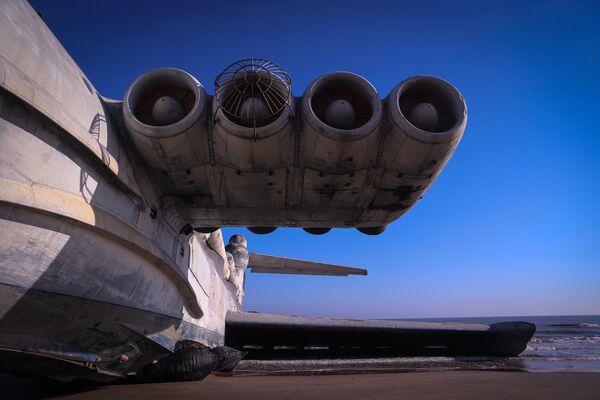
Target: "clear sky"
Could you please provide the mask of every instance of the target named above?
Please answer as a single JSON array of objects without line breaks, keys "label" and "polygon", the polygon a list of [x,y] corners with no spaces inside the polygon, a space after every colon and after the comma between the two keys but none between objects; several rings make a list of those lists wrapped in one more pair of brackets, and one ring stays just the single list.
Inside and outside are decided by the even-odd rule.
[{"label": "clear sky", "polygon": [[369,237],[352,230],[337,229],[324,236],[312,236],[299,229],[281,229],[268,236],[256,236],[244,229],[226,229],[226,235],[240,231],[248,238],[250,251],[369,268],[369,276],[347,278],[249,274],[245,309],[268,312],[377,318],[569,314],[600,314],[600,3],[596,1],[439,2],[317,1],[274,2],[120,1],[37,1],[31,2],[102,95],[120,100],[129,84],[139,75],[157,67],[177,67],[192,73],[212,93],[212,81],[225,66],[241,58],[256,57],[271,59],[292,74],[294,95],[301,95],[311,80],[333,70],[349,70],[367,78],[383,97],[400,81],[412,75],[430,74],[442,77],[457,87],[466,99],[470,117],[463,140],[449,164],[422,201],[379,236]]}]

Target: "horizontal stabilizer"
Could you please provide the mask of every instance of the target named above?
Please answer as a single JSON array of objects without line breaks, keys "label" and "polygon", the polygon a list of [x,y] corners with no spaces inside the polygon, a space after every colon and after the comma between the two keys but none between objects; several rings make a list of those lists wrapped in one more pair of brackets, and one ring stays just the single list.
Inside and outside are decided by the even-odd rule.
[{"label": "horizontal stabilizer", "polygon": [[320,275],[337,276],[360,275],[367,275],[367,270],[365,269],[342,266],[281,257],[250,253],[248,267],[252,272],[257,273],[297,274],[304,275]]}]

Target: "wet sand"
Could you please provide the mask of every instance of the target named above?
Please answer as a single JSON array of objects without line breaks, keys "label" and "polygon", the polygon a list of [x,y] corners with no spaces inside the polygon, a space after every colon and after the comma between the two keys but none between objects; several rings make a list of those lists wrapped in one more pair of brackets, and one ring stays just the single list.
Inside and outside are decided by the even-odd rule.
[{"label": "wet sand", "polygon": [[67,399],[125,399],[130,400],[145,399],[177,400],[184,399],[237,399],[242,400],[265,399],[346,399],[484,399],[488,400],[503,399],[600,399],[600,373],[571,372],[545,373],[475,371],[450,371],[446,372],[428,372],[389,374],[298,376],[262,376],[228,377],[210,376],[201,382],[170,383],[135,385],[110,385],[99,387],[76,385],[60,385],[25,381],[0,383],[0,398],[7,399],[44,398]]}]

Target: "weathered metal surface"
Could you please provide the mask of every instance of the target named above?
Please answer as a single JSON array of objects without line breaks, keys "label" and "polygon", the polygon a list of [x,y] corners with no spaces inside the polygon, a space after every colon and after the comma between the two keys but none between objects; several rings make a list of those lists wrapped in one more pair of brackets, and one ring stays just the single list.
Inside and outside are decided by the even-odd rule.
[{"label": "weathered metal surface", "polygon": [[[179,340],[188,339],[214,346],[223,344],[223,333],[210,330],[183,320],[182,315],[172,316],[150,311],[144,308],[143,304],[138,304],[139,308],[71,295],[55,293],[37,287],[28,289],[4,284],[0,284],[0,308],[2,312],[0,338],[4,351],[24,352],[23,358],[28,359],[30,355],[53,357],[52,371],[37,371],[34,364],[25,365],[25,371],[47,375],[52,372],[55,378],[70,367],[61,364],[68,362],[119,374],[135,372],[145,365],[170,354]],[[0,368],[7,370],[13,369],[10,363],[19,357],[14,353],[9,359],[0,354]],[[77,376],[70,376],[71,372],[64,376],[70,379],[90,375],[94,370],[80,371]]]},{"label": "weathered metal surface", "polygon": [[18,0],[0,2],[0,64],[4,73],[0,85],[25,101],[63,129],[79,144],[89,152],[134,195],[139,196],[139,189],[126,159],[117,157],[120,153],[115,131],[110,132],[102,103],[95,89],[38,15],[27,2]]},{"label": "weathered metal surface", "polygon": [[449,322],[443,323],[412,321],[384,320],[364,320],[348,318],[314,317],[295,316],[275,314],[244,312],[240,311],[236,312],[227,312],[227,324],[244,325],[249,325],[258,324],[266,326],[287,326],[304,327],[308,329],[318,327],[327,328],[335,327],[364,329],[362,328],[375,329],[438,330],[469,331],[487,331],[490,325],[477,323],[453,323]]},{"label": "weathered metal surface", "polygon": [[[51,214],[61,217],[63,225],[68,219],[79,223],[86,228],[102,235],[108,235],[115,241],[132,248],[133,251],[141,255],[156,267],[160,269],[169,279],[173,280],[185,299],[188,310],[193,317],[200,318],[202,313],[193,289],[188,282],[188,277],[178,268],[174,264],[173,260],[135,229],[102,209],[93,207],[77,196],[49,187],[38,184],[28,185],[0,178],[0,185],[3,189],[0,195],[0,202],[16,207],[21,207],[31,209],[31,218],[36,218],[35,213]],[[26,244],[28,236],[26,232],[21,238]],[[16,259],[24,256],[18,254],[8,254]],[[8,229],[9,227],[2,224],[2,228]]]},{"label": "weathered metal surface", "polygon": [[535,331],[535,325],[524,322],[512,322],[492,324],[441,323],[385,320],[362,320],[335,318],[321,318],[238,312],[229,312],[226,321],[226,345],[241,350],[249,350],[248,358],[269,358],[308,357],[331,358],[353,356],[385,357],[394,356],[465,356],[469,355],[504,356],[514,356],[522,352]]},{"label": "weathered metal surface", "polygon": [[[211,99],[196,79],[181,70],[161,69],[144,75],[130,86],[123,103],[101,97],[36,13],[24,0],[0,2],[0,257],[0,369],[24,370],[61,380],[80,378],[106,381],[136,373],[152,363],[170,355],[182,341],[195,341],[212,347],[224,344],[227,312],[241,310],[246,268],[250,256],[254,272],[265,272],[339,275],[366,274],[366,270],[259,255],[248,255],[245,238],[235,235],[226,248],[219,227],[247,225],[256,229],[295,225],[319,234],[332,227],[360,227],[375,234],[414,205],[433,182],[457,146],[467,121],[463,98],[452,86],[436,78],[418,77],[400,84],[383,103],[367,80],[350,73],[331,73],[314,81],[301,100],[292,98],[289,79],[277,78],[267,86],[256,81],[272,77],[265,63],[232,79],[266,91],[262,99],[244,94],[244,99],[225,94],[226,100]],[[281,327],[319,335],[333,325],[348,329],[385,329],[367,322],[353,325],[297,319],[292,321],[266,316],[244,323],[242,314],[232,319],[234,326],[258,327],[269,341]],[[419,126],[435,126],[435,132],[425,132],[408,122],[406,114]],[[429,113],[409,112],[415,104]],[[231,108],[227,99],[240,100]]]},{"label": "weathered metal surface", "polygon": [[[202,127],[206,126],[209,112],[208,96],[200,83],[190,75],[181,70],[164,68],[152,71],[143,75],[134,81],[126,92],[123,104],[123,120],[133,142],[146,161],[154,168],[163,171],[183,171],[203,163],[209,163],[208,142],[207,131]],[[170,124],[157,123],[153,124],[152,116],[153,103],[161,101],[162,95],[170,95],[183,108],[183,117]]]},{"label": "weathered metal surface", "polygon": [[302,275],[322,275],[337,276],[360,275],[367,275],[367,270],[363,269],[309,261],[259,254],[250,252],[249,257],[248,269],[255,273],[297,274]]},{"label": "weathered metal surface", "polygon": [[[174,164],[167,171],[169,192],[163,196],[165,206],[180,213],[194,227],[250,225],[253,229],[286,226],[310,228],[352,227],[369,228],[372,235],[382,231],[385,226],[401,216],[420,200],[444,167],[458,145],[465,128],[467,115],[464,100],[455,88],[439,78],[422,76],[411,78],[401,83],[382,102],[373,86],[362,77],[348,72],[334,72],[316,79],[307,89],[303,97],[286,101],[287,106],[274,114],[268,123],[252,126],[242,123],[239,118],[225,111],[217,98],[213,98],[213,118],[192,127],[194,140],[205,142],[209,157],[203,155],[179,167]],[[439,114],[432,123],[432,132],[427,132],[409,122],[412,108],[419,109],[423,104]],[[242,71],[228,77],[247,89],[260,75],[271,76],[268,70]],[[352,117],[353,125],[334,127],[326,122],[340,100],[346,109],[338,119]],[[171,147],[170,157],[175,161],[191,160],[189,156],[190,146]],[[146,146],[137,146],[149,164],[156,166],[157,153]],[[246,94],[220,100],[239,111]],[[152,128],[166,135],[174,129],[158,124]],[[173,127],[193,119],[193,110]],[[140,129],[129,129],[135,143]],[[146,75],[160,75],[162,70],[155,70]],[[131,117],[136,114],[127,107],[126,115]],[[126,105],[132,95],[131,89],[126,96]],[[187,85],[183,78],[179,83],[182,88]],[[271,81],[278,82],[278,78],[272,76]],[[282,99],[290,93],[281,93]]]},{"label": "weathered metal surface", "polygon": [[208,246],[205,237],[192,233],[180,234],[181,217],[163,208],[155,190],[161,185],[131,150],[127,137],[120,133],[121,121],[110,110],[121,105],[103,101],[31,7],[23,1],[0,2],[0,178],[0,368],[25,370],[59,379],[115,379],[124,374],[133,373],[161,357],[180,340],[193,340],[212,346],[223,345],[225,312],[240,308],[235,287],[221,277],[226,261]]}]

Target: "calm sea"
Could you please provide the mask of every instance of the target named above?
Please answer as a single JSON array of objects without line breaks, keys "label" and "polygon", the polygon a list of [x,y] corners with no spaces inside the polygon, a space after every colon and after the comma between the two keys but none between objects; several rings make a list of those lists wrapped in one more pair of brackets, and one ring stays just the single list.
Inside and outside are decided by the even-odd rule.
[{"label": "calm sea", "polygon": [[235,371],[235,375],[272,375],[373,373],[384,372],[436,371],[451,370],[518,370],[535,372],[552,371],[589,371],[600,372],[600,316],[532,316],[527,317],[461,318],[431,319],[419,319],[419,321],[489,323],[514,320],[527,321],[535,324],[538,330],[520,357],[500,358],[470,357],[409,357],[372,359],[312,360],[242,360]]}]

